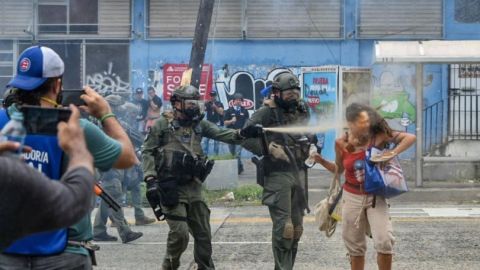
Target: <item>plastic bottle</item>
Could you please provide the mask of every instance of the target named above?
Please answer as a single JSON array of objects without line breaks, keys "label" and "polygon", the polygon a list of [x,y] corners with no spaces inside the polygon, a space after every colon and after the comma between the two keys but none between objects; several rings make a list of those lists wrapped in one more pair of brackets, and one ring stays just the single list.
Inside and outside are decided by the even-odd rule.
[{"label": "plastic bottle", "polygon": [[19,112],[14,112],[11,116],[9,121],[3,128],[0,132],[0,141],[8,141],[19,142],[20,146],[17,151],[13,153],[19,156],[21,155],[26,135],[26,130],[23,124],[23,114]]},{"label": "plastic bottle", "polygon": [[354,163],[354,170],[355,176],[357,181],[361,183],[364,181],[364,160],[356,160]]},{"label": "plastic bottle", "polygon": [[311,144],[309,150],[309,157],[305,160],[304,164],[309,168],[313,167],[315,165],[314,154],[317,153],[317,147],[313,144]]}]

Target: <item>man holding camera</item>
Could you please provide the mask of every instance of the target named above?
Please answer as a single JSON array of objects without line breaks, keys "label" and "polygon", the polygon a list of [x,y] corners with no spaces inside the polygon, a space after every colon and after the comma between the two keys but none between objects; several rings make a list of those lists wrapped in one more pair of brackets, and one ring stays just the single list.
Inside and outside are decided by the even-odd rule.
[{"label": "man holding camera", "polygon": [[[239,93],[235,93],[233,97],[233,105],[226,110],[224,119],[224,123],[226,127],[234,129],[241,129],[249,118],[249,111],[242,106],[243,100],[243,95]],[[238,170],[238,174],[241,174],[244,170],[243,164],[241,158],[242,146],[238,145],[230,144],[229,147],[230,152],[237,160]]]},{"label": "man holding camera", "polygon": [[[205,114],[208,121],[213,123],[220,127],[224,125],[223,121],[224,107],[221,102],[217,100],[217,92],[213,89],[210,94],[211,99],[205,103]],[[205,154],[209,155],[210,154],[209,150],[210,138],[204,138],[204,150]],[[219,141],[214,140],[213,144],[215,156],[219,154]]]},{"label": "man holding camera", "polygon": [[[94,260],[94,254],[87,242],[93,239],[90,215],[86,215],[81,221],[70,227],[47,233],[37,234],[20,239],[7,248],[4,253],[0,254],[0,269],[25,269],[25,265],[30,265],[27,269],[91,269],[91,259]],[[20,54],[17,66],[17,74],[6,86],[15,88],[6,99],[12,104],[7,104],[9,114],[19,110],[20,105],[33,105],[45,108],[57,108],[61,102],[62,80],[64,69],[64,63],[58,54],[48,47],[36,45],[28,48]],[[81,97],[87,105],[79,107],[100,121],[104,131],[92,123],[80,118],[80,125],[83,130],[89,151],[93,157],[95,167],[103,171],[113,168],[129,168],[138,162],[131,142],[112,112],[107,102],[96,92],[87,86],[84,93]],[[64,156],[55,139],[40,136],[32,138],[30,146],[34,150],[47,148],[48,159],[34,160],[25,160],[33,163],[43,171],[54,171],[61,175],[63,172]]]},{"label": "man holding camera", "polygon": [[138,123],[137,129],[141,132],[145,132],[145,122],[147,118],[147,115],[149,106],[149,102],[145,99],[143,97],[144,93],[143,88],[139,87],[135,89],[134,95],[132,99],[132,102],[137,106],[138,106],[139,111],[136,117],[136,120]]},{"label": "man holding camera", "polygon": [[[69,157],[68,168],[60,181],[52,181],[40,172],[17,158],[13,158],[5,154],[12,151],[17,151],[21,145],[17,142],[5,141],[0,143],[0,233],[0,251],[7,247],[15,240],[30,234],[45,231],[53,230],[74,224],[86,214],[90,209],[94,179],[93,159],[87,148],[79,123],[79,112],[77,108],[72,108],[73,113],[67,123],[61,122],[58,126],[58,133],[59,145]],[[27,147],[22,147],[26,153],[32,150]]]},{"label": "man holding camera", "polygon": [[204,154],[201,147],[202,136],[228,143],[240,143],[243,138],[242,133],[232,129],[221,129],[216,125],[203,119],[199,90],[192,86],[181,86],[173,92],[171,99],[173,114],[164,114],[155,122],[146,138],[142,148],[143,168],[147,190],[147,198],[153,209],[157,218],[165,217],[170,229],[167,241],[167,250],[161,269],[178,269],[180,264],[180,256],[187,249],[190,230],[194,238],[194,257],[199,269],[214,269],[212,258],[211,231],[209,222],[210,212],[202,196],[202,184],[210,172],[213,166],[213,161],[208,159]]}]

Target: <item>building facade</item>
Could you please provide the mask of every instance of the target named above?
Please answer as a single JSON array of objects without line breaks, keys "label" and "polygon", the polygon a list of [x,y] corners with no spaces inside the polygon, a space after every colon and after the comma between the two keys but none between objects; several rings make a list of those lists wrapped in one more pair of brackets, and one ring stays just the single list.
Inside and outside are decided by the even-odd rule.
[{"label": "building facade", "polygon": [[[394,128],[415,133],[415,120],[417,112],[424,114],[424,154],[429,155],[472,155],[471,146],[479,140],[478,121],[478,97],[480,93],[480,65],[426,65],[424,72],[424,111],[418,112],[415,107],[415,65],[401,64],[373,64],[373,47],[377,40],[480,40],[480,0],[289,0],[215,0],[205,61],[205,81],[201,87],[202,94],[215,88],[226,106],[235,92],[241,92],[246,98],[246,106],[253,110],[261,105],[261,90],[270,84],[274,75],[284,69],[289,69],[298,75],[302,82],[304,98],[315,116],[312,123],[327,123],[340,120],[346,105],[353,101],[364,101],[376,106],[382,106],[380,110]],[[100,92],[129,92],[138,87],[154,86],[160,96],[167,100],[174,85],[179,83],[179,72],[189,61],[193,34],[200,0],[0,0],[0,84],[5,85],[14,73],[18,54],[33,43],[45,44],[60,53],[66,64],[64,89],[76,89],[87,83]],[[325,156],[333,158],[332,141],[340,130],[322,133],[325,144]],[[401,156],[407,159],[414,158],[414,148]],[[462,142],[449,148],[453,141]]]}]

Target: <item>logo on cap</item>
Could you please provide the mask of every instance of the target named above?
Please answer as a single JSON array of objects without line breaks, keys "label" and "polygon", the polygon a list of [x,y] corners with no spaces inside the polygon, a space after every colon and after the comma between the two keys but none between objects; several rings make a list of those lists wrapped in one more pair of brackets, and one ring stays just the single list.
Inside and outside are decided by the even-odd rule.
[{"label": "logo on cap", "polygon": [[20,63],[19,66],[20,71],[24,72],[28,71],[31,65],[31,63],[29,59],[27,58],[23,58]]}]

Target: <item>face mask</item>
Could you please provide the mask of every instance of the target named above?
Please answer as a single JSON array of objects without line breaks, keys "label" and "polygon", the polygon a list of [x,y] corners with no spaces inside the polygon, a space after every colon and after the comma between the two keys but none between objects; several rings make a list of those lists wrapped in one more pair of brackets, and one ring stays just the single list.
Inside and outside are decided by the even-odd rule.
[{"label": "face mask", "polygon": [[198,108],[187,108],[189,109],[185,109],[183,112],[187,118],[191,119],[192,120],[196,118],[200,115],[200,109]]},{"label": "face mask", "polygon": [[275,96],[275,101],[278,105],[278,106],[282,108],[286,111],[288,112],[292,112],[295,111],[298,105],[298,100],[294,99],[292,100],[286,101],[281,98],[277,96]]}]

